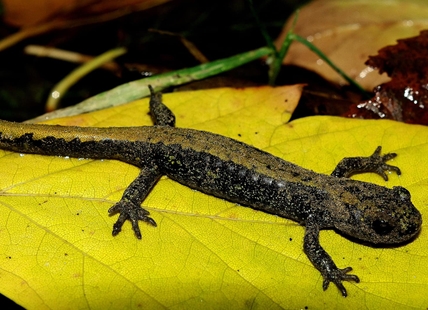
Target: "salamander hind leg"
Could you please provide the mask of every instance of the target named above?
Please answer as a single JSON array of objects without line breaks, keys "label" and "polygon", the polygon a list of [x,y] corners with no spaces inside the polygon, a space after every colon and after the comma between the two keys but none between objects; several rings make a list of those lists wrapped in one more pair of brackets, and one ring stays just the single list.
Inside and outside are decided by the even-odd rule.
[{"label": "salamander hind leg", "polygon": [[155,125],[164,126],[175,127],[175,116],[171,110],[167,106],[163,104],[162,99],[162,93],[155,93],[154,89],[149,85],[150,94],[151,92],[149,107],[150,105],[150,114]]},{"label": "salamander hind leg", "polygon": [[119,213],[119,217],[116,223],[114,224],[112,234],[114,236],[118,234],[126,220],[130,220],[135,234],[138,239],[141,239],[141,234],[138,222],[143,221],[153,226],[157,226],[156,222],[149,216],[149,212],[141,207],[141,204],[147,196],[154,185],[157,182],[161,175],[157,169],[149,168],[143,168],[138,176],[128,187],[125,191],[120,201],[111,207],[108,211],[110,215],[117,213]]},{"label": "salamander hind leg", "polygon": [[380,155],[381,151],[381,146],[378,146],[374,153],[368,157],[359,157],[345,158],[341,160],[334,170],[331,175],[337,177],[349,177],[354,174],[369,172],[373,172],[383,177],[386,182],[389,179],[385,172],[386,171],[394,171],[399,175],[402,173],[398,167],[386,164],[386,162],[396,157],[398,155],[395,153],[389,153],[382,156]]}]

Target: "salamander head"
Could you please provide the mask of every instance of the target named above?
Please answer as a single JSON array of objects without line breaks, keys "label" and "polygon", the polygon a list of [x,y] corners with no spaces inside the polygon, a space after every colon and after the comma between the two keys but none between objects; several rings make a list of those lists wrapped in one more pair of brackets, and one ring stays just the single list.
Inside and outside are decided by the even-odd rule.
[{"label": "salamander head", "polygon": [[396,244],[408,241],[418,234],[422,223],[422,218],[420,213],[414,206],[411,201],[411,196],[408,190],[399,186],[390,189],[372,184],[360,182],[364,185],[364,190],[358,189],[357,191],[358,186],[352,188],[352,194],[359,201],[355,204],[347,204],[346,207],[348,215],[347,219],[342,218],[337,220],[335,227],[344,233],[356,238],[376,244]]}]

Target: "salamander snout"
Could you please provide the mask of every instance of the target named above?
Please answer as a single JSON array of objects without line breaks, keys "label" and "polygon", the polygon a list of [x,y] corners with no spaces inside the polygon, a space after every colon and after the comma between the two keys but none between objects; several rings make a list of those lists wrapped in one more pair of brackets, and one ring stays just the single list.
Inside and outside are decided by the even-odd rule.
[{"label": "salamander snout", "polygon": [[380,197],[376,208],[368,212],[366,218],[365,222],[370,226],[373,233],[371,242],[380,243],[393,244],[405,242],[413,238],[418,233],[421,228],[422,222],[422,217],[420,213],[416,208],[411,201],[411,196],[408,190],[399,186],[397,186],[392,188],[392,195],[383,195]]},{"label": "salamander snout", "polygon": [[394,211],[398,218],[398,222],[399,226],[398,232],[404,240],[402,241],[406,241],[412,238],[420,231],[422,224],[422,215],[416,208],[411,201],[411,196],[410,192],[406,189],[400,186],[395,186],[397,187],[393,187],[393,191],[396,197],[396,200],[401,202]]},{"label": "salamander snout", "polygon": [[349,235],[368,242],[376,244],[397,244],[407,242],[416,236],[420,230],[422,225],[422,218],[421,214],[412,203],[410,191],[402,187],[396,186],[391,189],[372,184],[364,183],[364,190],[351,190],[356,203],[348,206],[349,216],[346,221],[338,221],[335,226],[339,230]]}]

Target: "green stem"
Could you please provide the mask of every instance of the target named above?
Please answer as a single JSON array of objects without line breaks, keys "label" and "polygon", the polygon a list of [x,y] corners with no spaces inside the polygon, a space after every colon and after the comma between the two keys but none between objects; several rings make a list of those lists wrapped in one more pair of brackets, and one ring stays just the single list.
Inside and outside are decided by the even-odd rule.
[{"label": "green stem", "polygon": [[291,40],[294,40],[299,42],[303,44],[307,47],[323,60],[325,62],[351,85],[357,89],[362,93],[366,95],[367,95],[367,93],[362,86],[357,83],[356,81],[351,78],[342,70],[337,66],[320,50],[314,45],[310,42],[304,38],[296,34],[292,33],[290,34],[289,35]]},{"label": "green stem", "polygon": [[299,10],[296,10],[291,28],[289,30],[285,39],[282,44],[281,49],[275,54],[275,58],[271,60],[272,62],[269,72],[269,83],[270,85],[274,85],[277,77],[281,69],[283,60],[285,57],[293,40],[291,35],[292,35],[294,31],[295,25],[297,23],[299,12]]},{"label": "green stem", "polygon": [[361,92],[365,97],[369,97],[367,93],[361,85],[360,85],[337,66],[320,50],[314,45],[310,42],[304,38],[294,33],[294,29],[299,15],[299,10],[297,10],[295,14],[293,22],[291,27],[287,34],[279,52],[274,56],[276,56],[272,61],[269,72],[269,81],[270,85],[274,85],[275,81],[280,70],[284,59],[288,51],[290,46],[293,41],[297,41],[303,44],[307,47],[312,51],[324,61],[334,70],[341,76],[351,85]]},{"label": "green stem", "polygon": [[74,106],[49,113],[28,121],[32,123],[49,119],[75,115],[119,105],[139,99],[149,95],[148,85],[152,85],[154,89],[158,91],[171,86],[180,85],[191,81],[203,79],[232,69],[265,56],[272,54],[272,50],[266,46],[258,49],[240,54],[227,58],[200,65],[194,67],[166,73],[124,84],[105,92],[101,93],[86,100]]},{"label": "green stem", "polygon": [[268,47],[273,51],[274,51],[274,57],[278,57],[278,54],[273,41],[269,34],[268,33],[265,26],[264,25],[260,20],[258,15],[254,7],[253,2],[252,0],[248,0],[249,6],[252,14],[256,22],[256,23],[262,34]]}]

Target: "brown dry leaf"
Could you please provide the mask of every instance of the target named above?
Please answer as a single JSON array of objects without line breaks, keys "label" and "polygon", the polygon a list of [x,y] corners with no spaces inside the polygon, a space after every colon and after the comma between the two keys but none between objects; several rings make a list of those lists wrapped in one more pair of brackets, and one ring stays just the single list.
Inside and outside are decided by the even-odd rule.
[{"label": "brown dry leaf", "polygon": [[[380,76],[377,71],[364,64],[369,55],[376,54],[379,49],[387,45],[395,44],[397,39],[415,36],[422,30],[428,27],[428,1],[424,0],[398,1],[381,0],[375,1],[353,0],[321,0],[312,2],[301,10],[295,29],[295,33],[307,39],[320,49],[337,65],[366,89],[370,90],[389,79],[386,75]],[[327,79],[336,83],[346,83],[343,79],[302,44],[293,43],[283,63],[298,65],[317,72]],[[276,41],[277,47],[282,43],[291,24],[290,20]]]},{"label": "brown dry leaf", "polygon": [[426,109],[428,105],[428,89],[427,91],[428,78],[425,73],[428,72],[428,31],[425,30],[418,36],[401,40],[400,39],[396,45],[383,47],[379,52],[377,56],[371,56],[366,63],[372,67],[378,69],[380,73],[386,72],[392,80],[376,87],[374,97],[364,102],[352,106],[347,116],[362,118],[385,118],[408,123],[424,124],[428,125],[428,113]]},{"label": "brown dry leaf", "polygon": [[97,15],[117,10],[123,8],[127,8],[129,12],[146,9],[163,3],[170,0],[124,0],[120,1],[108,0],[43,0],[37,1],[15,0],[4,0],[2,3],[4,7],[4,21],[11,25],[21,27],[26,27],[39,24],[52,18],[56,18],[68,15],[77,14],[80,18],[83,15]]},{"label": "brown dry leaf", "polygon": [[22,27],[21,30],[0,40],[0,51],[6,49],[22,40],[58,29],[70,28],[83,25],[103,22],[121,17],[132,12],[144,10],[171,0],[127,0],[119,2],[94,0],[86,0],[78,5],[70,0],[46,0],[36,3],[19,0],[5,0],[3,3],[5,13],[4,21],[12,25]]}]

